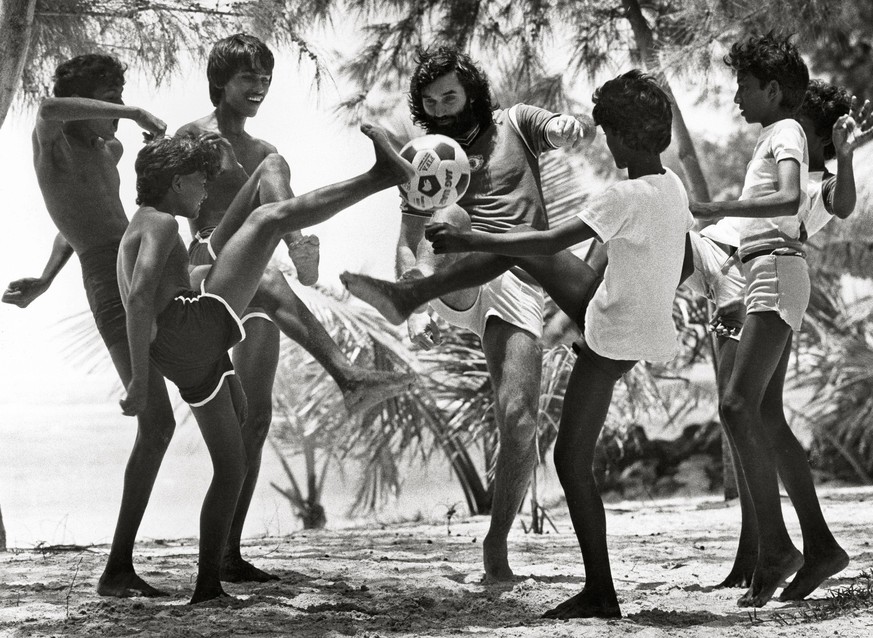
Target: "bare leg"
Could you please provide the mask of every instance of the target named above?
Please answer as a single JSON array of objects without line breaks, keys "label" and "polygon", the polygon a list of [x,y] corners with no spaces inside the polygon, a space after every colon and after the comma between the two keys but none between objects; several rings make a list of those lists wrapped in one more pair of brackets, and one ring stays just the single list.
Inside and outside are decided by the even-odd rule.
[{"label": "bare leg", "polygon": [[[292,231],[320,223],[355,203],[379,191],[401,183],[410,177],[413,168],[393,150],[384,129],[363,124],[361,130],[373,140],[377,163],[368,171],[354,178],[301,195],[285,201],[260,206],[238,227],[239,216],[228,211],[211,237],[214,249],[221,254],[206,277],[206,289],[221,295],[238,314],[246,308],[257,290],[260,280],[272,254],[281,237]],[[240,190],[238,197],[245,197],[255,176]],[[229,236],[226,244],[221,243]]]},{"label": "bare leg", "polygon": [[483,553],[486,579],[507,580],[513,576],[508,560],[507,536],[527,490],[536,461],[535,439],[539,402],[542,362],[542,351],[538,340],[530,333],[496,318],[491,318],[486,325],[482,343],[495,395],[495,414],[500,434],[500,447],[496,463],[491,518],[489,530],[483,542]]},{"label": "bare leg", "polygon": [[408,373],[368,370],[352,364],[318,320],[293,291],[282,273],[274,268],[268,266],[252,305],[262,308],[285,335],[297,342],[319,362],[336,382],[343,395],[345,405],[350,414],[363,412],[387,399],[409,390],[414,383],[414,375]]},{"label": "bare leg", "polygon": [[790,335],[790,328],[775,312],[749,313],[746,319],[733,370],[722,401],[721,410],[725,427],[729,430],[735,444],[754,508],[758,527],[758,558],[751,586],[738,602],[740,606],[764,606],[781,582],[799,569],[803,561],[802,556],[793,545],[784,524],[776,474],[775,454],[770,437],[766,435],[761,409],[764,393],[777,368]]},{"label": "bare leg", "polygon": [[278,578],[255,567],[241,556],[241,535],[257,482],[261,463],[263,447],[267,437],[272,418],[272,388],[278,363],[279,345],[279,332],[273,324],[261,318],[254,318],[246,321],[246,339],[235,346],[233,354],[234,367],[247,399],[248,409],[242,429],[242,440],[245,450],[247,470],[234,513],[221,565],[221,580],[231,582],[243,582],[247,581],[264,582]]},{"label": "bare leg", "polygon": [[[717,587],[737,587],[750,588],[758,554],[758,528],[754,508],[735,444],[730,431],[721,419],[723,431],[729,443],[740,500],[741,524],[740,537],[734,563],[729,573]],[[738,342],[727,338],[719,338],[718,357],[718,376],[717,381],[719,398],[724,396],[734,364]]]},{"label": "bare leg", "polygon": [[839,545],[828,527],[820,507],[806,454],[786,422],[782,402],[784,382],[791,351],[790,336],[779,365],[765,393],[762,408],[762,415],[775,452],[778,472],[798,517],[803,537],[803,550],[804,562],[792,581],[782,592],[779,600],[801,600],[818,587],[824,580],[845,568],[849,561],[848,555]]},{"label": "bare leg", "polygon": [[608,411],[617,378],[603,371],[588,358],[580,356],[575,365],[566,391],[558,436],[554,450],[555,465],[566,499],[585,565],[585,585],[582,591],[545,613],[544,617],[562,619],[584,617],[619,618],[621,614],[611,574],[606,538],[606,524],[605,513],[592,469],[595,447]]},{"label": "bare leg", "polygon": [[[149,369],[149,396],[146,411],[137,416],[137,436],[125,470],[121,504],[109,558],[96,588],[100,595],[122,597],[141,595],[150,597],[168,594],[151,586],[135,573],[132,556],[136,535],[150,497],[158,471],[175,428],[175,420],[163,377],[153,366]],[[125,340],[113,345],[109,351],[122,382],[127,384],[131,377],[128,345]]]},{"label": "bare leg", "polygon": [[220,583],[220,566],[233,516],[246,474],[246,453],[235,408],[227,382],[223,382],[219,393],[206,404],[192,409],[209,452],[213,467],[213,478],[203,503],[200,520],[200,544],[197,582],[190,603],[192,604],[219,597],[227,597]]}]

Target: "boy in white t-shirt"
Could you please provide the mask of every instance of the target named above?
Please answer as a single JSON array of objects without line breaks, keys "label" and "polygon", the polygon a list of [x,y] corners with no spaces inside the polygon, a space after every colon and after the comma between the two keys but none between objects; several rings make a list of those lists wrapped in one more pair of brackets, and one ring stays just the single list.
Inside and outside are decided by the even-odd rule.
[{"label": "boy in white t-shirt", "polygon": [[[780,407],[784,380],[791,350],[792,330],[799,330],[810,295],[808,270],[803,251],[802,219],[808,206],[807,186],[809,159],[806,135],[793,117],[804,98],[809,79],[806,65],[788,38],[781,38],[771,33],[734,44],[724,61],[736,71],[738,88],[735,99],[745,120],[764,126],[749,164],[741,198],[736,201],[691,204],[692,213],[699,218],[727,217],[719,223],[704,229],[700,234],[736,248],[746,282],[745,301],[747,315],[732,367],[720,394],[720,414],[746,482],[754,516],[746,522],[757,539],[757,556],[749,590],[737,601],[740,606],[764,606],[783,580],[798,572],[790,589],[814,589],[826,578],[844,568],[849,559],[831,535],[821,514],[808,464],[785,463],[803,450],[783,420],[764,413],[764,408],[777,400]],[[798,515],[806,523],[816,516],[823,536],[819,554],[810,565],[793,544],[783,521],[777,478],[777,464],[781,473],[793,472],[786,484],[798,489],[791,497]]]},{"label": "boy in white t-shirt", "polygon": [[[669,98],[652,78],[635,69],[606,83],[595,92],[593,118],[602,129],[617,166],[628,170],[629,180],[615,184],[586,205],[577,216],[547,231],[520,230],[501,234],[464,231],[447,224],[431,224],[426,231],[436,253],[480,251],[504,256],[469,254],[438,275],[410,281],[388,282],[346,273],[341,278],[350,291],[376,307],[392,322],[399,323],[424,301],[445,292],[446,287],[468,287],[480,278],[493,278],[496,269],[519,265],[537,280],[560,308],[584,328],[584,336],[576,346],[578,356],[567,389],[554,457],[585,564],[586,582],[582,591],[544,614],[551,618],[595,617],[614,618],[622,615],[612,580],[607,548],[605,514],[591,467],[596,443],[608,411],[615,383],[641,359],[660,362],[672,359],[677,348],[677,335],[672,316],[673,299],[681,276],[687,233],[693,224],[684,187],[676,175],[661,165],[660,154],[670,143],[672,115]],[[595,286],[597,276],[592,269],[565,249],[590,237],[605,242],[609,260],[601,286]]]}]

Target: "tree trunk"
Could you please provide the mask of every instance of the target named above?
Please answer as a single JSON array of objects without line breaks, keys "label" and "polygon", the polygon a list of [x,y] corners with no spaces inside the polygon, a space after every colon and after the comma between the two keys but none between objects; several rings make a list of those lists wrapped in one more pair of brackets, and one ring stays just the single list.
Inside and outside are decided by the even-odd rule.
[{"label": "tree trunk", "polygon": [[0,0],[0,126],[1,128],[19,86],[22,72],[29,48],[36,4],[36,0]]},{"label": "tree trunk", "polygon": [[463,490],[468,509],[472,515],[489,514],[491,510],[492,496],[484,486],[474,463],[465,447],[456,438],[449,436],[439,442],[450,463],[453,471],[457,476]]},{"label": "tree trunk", "polygon": [[2,515],[2,509],[0,509],[0,552],[4,552],[7,551],[6,531],[5,528]]}]

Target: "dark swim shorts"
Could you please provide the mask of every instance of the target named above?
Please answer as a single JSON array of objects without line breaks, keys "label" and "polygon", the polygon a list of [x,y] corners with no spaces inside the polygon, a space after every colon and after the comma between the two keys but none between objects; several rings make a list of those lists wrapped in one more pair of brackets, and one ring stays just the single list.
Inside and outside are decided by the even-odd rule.
[{"label": "dark swim shorts", "polygon": [[84,287],[90,308],[100,334],[106,346],[110,348],[119,342],[127,340],[125,312],[119,290],[117,270],[118,244],[111,244],[92,248],[78,255],[81,266]]},{"label": "dark swim shorts", "polygon": [[188,248],[189,262],[189,266],[212,265],[215,260],[215,256],[209,243],[209,237],[214,231],[216,227],[208,227],[199,230],[194,236]]},{"label": "dark swim shorts", "polygon": [[200,292],[187,290],[179,293],[157,317],[157,333],[150,350],[151,360],[164,377],[176,384],[183,399],[194,408],[203,405],[216,396],[226,375],[233,374],[233,367],[228,353],[229,349],[244,338],[245,334],[242,323],[230,307],[221,297],[204,291]]}]

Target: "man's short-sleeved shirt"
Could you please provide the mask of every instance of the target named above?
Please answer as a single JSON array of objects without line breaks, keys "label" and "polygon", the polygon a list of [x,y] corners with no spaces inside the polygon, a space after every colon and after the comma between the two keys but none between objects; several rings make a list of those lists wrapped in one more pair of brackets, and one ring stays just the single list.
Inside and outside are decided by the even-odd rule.
[{"label": "man's short-sleeved shirt", "polygon": [[603,279],[587,310],[585,320],[585,341],[596,353],[611,359],[661,362],[671,360],[677,350],[677,334],[672,315],[672,309],[684,259],[685,235],[693,226],[686,190],[676,175],[667,168],[663,174],[646,176],[616,183],[587,204],[577,216],[591,228],[605,244],[609,260]]},{"label": "man's short-sleeved shirt", "polygon": [[809,158],[806,137],[801,126],[794,119],[783,119],[763,128],[758,138],[751,160],[748,165],[740,201],[759,197],[778,192],[778,162],[786,160],[796,160],[800,166],[800,185],[801,199],[797,215],[761,218],[727,217],[701,231],[702,235],[721,243],[739,247],[741,255],[769,249],[790,248],[799,249],[801,244],[801,219],[809,205],[807,190]]},{"label": "man's short-sleeved shirt", "polygon": [[[542,190],[538,160],[540,153],[556,148],[547,140],[546,125],[557,114],[524,104],[518,104],[508,109],[495,111],[493,124],[476,136],[469,145],[463,145],[471,164],[471,178],[467,191],[456,203],[470,215],[473,229],[484,232],[503,232],[519,225],[528,224],[539,230],[549,228]],[[430,219],[433,211],[420,211],[412,208],[404,202],[401,207],[403,214]]]}]

